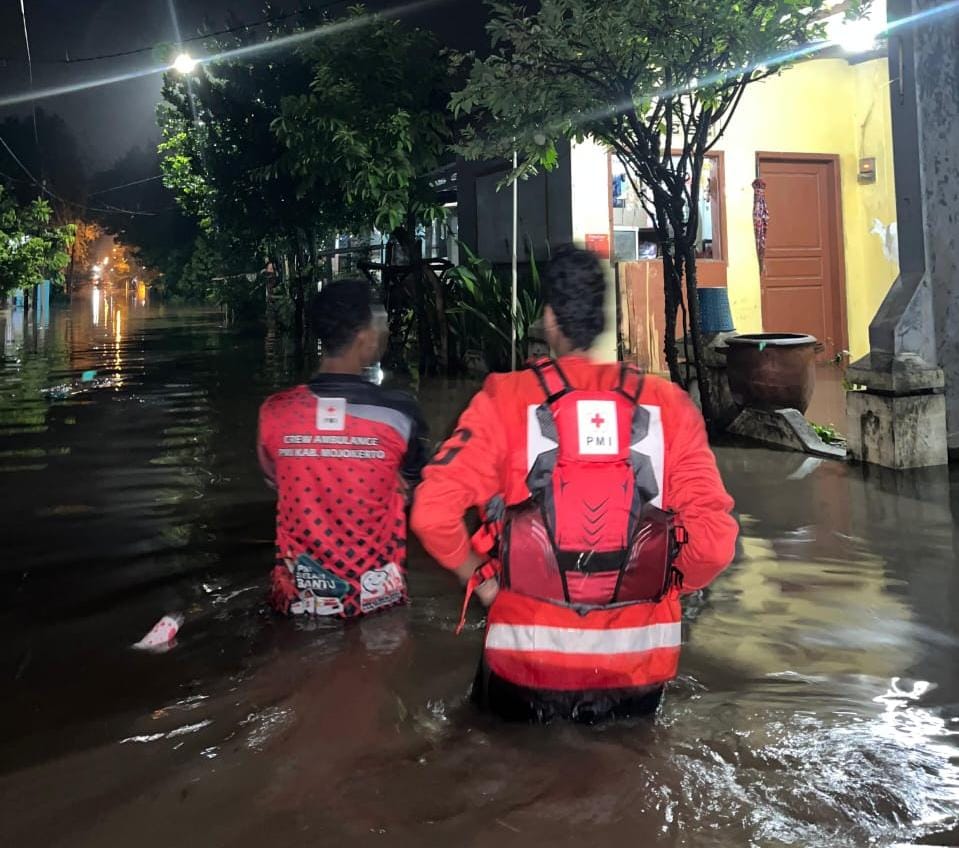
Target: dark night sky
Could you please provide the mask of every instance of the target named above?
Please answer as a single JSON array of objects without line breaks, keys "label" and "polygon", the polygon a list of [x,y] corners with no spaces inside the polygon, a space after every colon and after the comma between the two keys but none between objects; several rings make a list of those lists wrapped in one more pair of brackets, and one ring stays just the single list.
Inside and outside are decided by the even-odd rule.
[{"label": "dark night sky", "polygon": [[[265,17],[261,0],[24,0],[30,33],[36,90],[139,71],[157,64],[149,52],[137,56],[70,65],[52,64],[50,60],[91,56],[176,41],[172,6],[184,38],[195,34],[206,19],[216,28],[225,26],[228,12],[243,22]],[[132,147],[156,142],[155,109],[160,89],[160,74],[155,74],[37,101],[40,108],[60,114],[76,134],[91,171],[107,166]],[[486,12],[481,0],[440,0],[406,18],[412,24],[435,29],[446,42],[462,49],[479,48],[486,42],[483,27]],[[0,63],[0,99],[29,91],[19,0],[0,0],[0,59],[8,60]],[[396,9],[407,4],[407,0],[370,0],[368,8]],[[294,11],[302,3],[279,1],[272,12]],[[0,108],[0,118],[30,110],[27,106]]]}]

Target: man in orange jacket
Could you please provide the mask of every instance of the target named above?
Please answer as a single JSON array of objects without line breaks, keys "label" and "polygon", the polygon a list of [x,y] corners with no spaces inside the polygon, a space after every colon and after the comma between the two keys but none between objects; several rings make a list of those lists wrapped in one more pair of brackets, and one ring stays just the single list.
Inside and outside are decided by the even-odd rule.
[{"label": "man in orange jacket", "polygon": [[[428,552],[472,589],[489,608],[482,664],[473,690],[474,701],[505,718],[543,721],[559,716],[584,721],[655,711],[666,682],[676,675],[681,639],[680,592],[704,588],[732,561],[738,528],[730,513],[733,503],[720,478],[701,415],[685,393],[670,382],[615,364],[597,364],[587,354],[604,327],[605,276],[595,256],[572,246],[559,251],[547,269],[547,304],[544,315],[547,338],[556,357],[519,373],[491,375],[463,413],[455,431],[425,471],[411,515],[411,525]],[[493,529],[494,543],[471,541],[463,516],[478,506]]]}]

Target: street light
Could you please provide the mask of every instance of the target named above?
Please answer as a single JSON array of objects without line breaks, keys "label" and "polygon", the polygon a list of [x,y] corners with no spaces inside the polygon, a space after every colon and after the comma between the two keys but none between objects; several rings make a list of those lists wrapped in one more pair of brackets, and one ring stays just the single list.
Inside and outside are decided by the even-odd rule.
[{"label": "street light", "polygon": [[179,73],[185,75],[192,73],[195,69],[197,65],[197,60],[195,59],[186,52],[182,52],[174,59],[173,68]]}]

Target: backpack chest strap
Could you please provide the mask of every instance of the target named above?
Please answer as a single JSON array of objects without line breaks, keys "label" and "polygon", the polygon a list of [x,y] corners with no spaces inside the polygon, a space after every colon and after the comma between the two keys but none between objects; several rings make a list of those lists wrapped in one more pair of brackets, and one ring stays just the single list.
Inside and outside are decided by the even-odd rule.
[{"label": "backpack chest strap", "polygon": [[637,367],[629,363],[621,363],[619,379],[616,390],[634,404],[638,402],[643,386],[643,374]]},{"label": "backpack chest strap", "polygon": [[531,369],[536,376],[545,395],[548,403],[552,403],[573,389],[572,386],[557,362],[550,358],[543,358],[531,364]]}]

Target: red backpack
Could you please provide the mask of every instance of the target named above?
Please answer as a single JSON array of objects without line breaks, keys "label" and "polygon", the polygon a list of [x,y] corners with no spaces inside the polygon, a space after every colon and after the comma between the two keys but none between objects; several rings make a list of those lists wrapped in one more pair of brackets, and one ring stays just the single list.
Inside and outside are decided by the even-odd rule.
[{"label": "red backpack", "polygon": [[546,396],[534,415],[542,438],[556,445],[537,456],[526,482],[532,498],[507,510],[498,498],[487,507],[487,518],[495,527],[485,547],[499,562],[501,588],[537,599],[586,611],[626,604],[660,601],[682,578],[672,564],[686,538],[684,529],[676,525],[674,515],[651,504],[660,491],[649,457],[633,448],[647,435],[650,413],[638,404],[644,377],[635,367],[623,364],[615,390],[589,391],[573,388],[557,362],[544,358],[531,366]]}]

